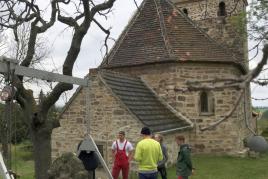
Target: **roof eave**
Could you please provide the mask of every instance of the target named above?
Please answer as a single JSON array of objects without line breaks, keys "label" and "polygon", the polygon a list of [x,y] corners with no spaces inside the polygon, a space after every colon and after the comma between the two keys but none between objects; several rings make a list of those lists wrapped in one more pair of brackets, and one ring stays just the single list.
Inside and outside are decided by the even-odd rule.
[{"label": "roof eave", "polygon": [[248,73],[248,68],[244,65],[241,63],[234,62],[230,61],[210,61],[212,60],[206,61],[202,61],[190,60],[184,61],[173,59],[169,60],[163,61],[154,62],[152,62],[137,64],[133,65],[133,64],[118,65],[105,67],[101,67],[101,69],[117,69],[121,68],[134,67],[150,65],[156,64],[171,63],[204,63],[216,63],[227,64],[231,64],[235,66],[237,68],[244,74]]},{"label": "roof eave", "polygon": [[161,131],[157,131],[157,133],[164,134],[166,134],[174,132],[179,132],[187,130],[189,130],[193,129],[194,125],[195,124],[190,124],[192,125],[188,126],[177,128],[166,130]]}]

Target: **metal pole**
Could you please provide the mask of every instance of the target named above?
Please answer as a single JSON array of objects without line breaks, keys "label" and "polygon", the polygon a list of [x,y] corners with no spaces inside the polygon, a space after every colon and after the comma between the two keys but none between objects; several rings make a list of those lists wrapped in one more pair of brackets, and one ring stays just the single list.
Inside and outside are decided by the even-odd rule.
[{"label": "metal pole", "polygon": [[88,85],[86,89],[85,96],[86,94],[86,116],[85,118],[87,126],[87,134],[89,138],[89,143],[93,145],[94,150],[96,153],[100,161],[100,162],[104,168],[109,178],[109,179],[113,179],[113,178],[109,169],[106,163],[98,149],[98,148],[90,134],[90,117],[91,119],[90,112],[91,103],[90,100],[90,95],[91,87],[90,83],[89,76],[87,77],[88,81]]},{"label": "metal pole", "polygon": [[10,171],[11,169],[11,159],[12,161],[11,154],[11,112],[10,114],[11,101],[7,100],[9,101],[6,101],[5,106],[5,119],[6,125],[6,129],[5,133],[6,131],[7,142],[6,140],[8,149],[6,159],[7,159],[6,163],[7,161],[7,167]]},{"label": "metal pole", "polygon": [[0,154],[0,173],[3,177],[3,179],[12,179],[14,178],[10,176],[8,171],[5,165],[2,155],[1,151]]},{"label": "metal pole", "polygon": [[99,159],[107,174],[109,179],[113,179],[113,177],[107,165],[98,149],[92,137],[89,135],[89,138],[91,142],[94,146],[96,154],[97,154]]},{"label": "metal pole", "polygon": [[85,88],[86,92],[85,91],[86,99],[86,108],[85,106],[86,110],[86,114],[85,118],[87,126],[87,134],[90,135],[90,104],[91,106],[90,99],[90,85],[91,87],[90,82],[89,76],[85,78],[88,80],[88,86]]}]

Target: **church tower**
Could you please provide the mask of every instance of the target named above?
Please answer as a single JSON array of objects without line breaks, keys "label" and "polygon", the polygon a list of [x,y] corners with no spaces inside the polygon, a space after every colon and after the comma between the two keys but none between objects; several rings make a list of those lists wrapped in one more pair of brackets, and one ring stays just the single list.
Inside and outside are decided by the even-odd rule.
[{"label": "church tower", "polygon": [[[245,32],[246,28],[246,23],[241,22],[242,18],[246,11],[246,6],[248,5],[247,0],[172,0],[179,9],[180,9],[195,22],[212,38],[220,44],[232,50],[238,60],[247,64],[247,37]],[[237,24],[238,20],[242,23],[238,23]]]}]

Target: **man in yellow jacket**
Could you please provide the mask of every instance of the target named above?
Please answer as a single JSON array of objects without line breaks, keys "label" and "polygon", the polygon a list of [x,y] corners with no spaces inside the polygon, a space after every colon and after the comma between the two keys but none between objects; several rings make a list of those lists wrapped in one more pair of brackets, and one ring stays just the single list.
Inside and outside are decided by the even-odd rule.
[{"label": "man in yellow jacket", "polygon": [[158,173],[157,167],[157,163],[162,160],[163,160],[163,157],[161,148],[160,143],[151,138],[151,132],[149,128],[147,127],[143,127],[141,131],[141,134],[143,139],[137,144],[135,153],[134,158],[138,163],[139,167],[139,179],[157,179],[157,171]]}]

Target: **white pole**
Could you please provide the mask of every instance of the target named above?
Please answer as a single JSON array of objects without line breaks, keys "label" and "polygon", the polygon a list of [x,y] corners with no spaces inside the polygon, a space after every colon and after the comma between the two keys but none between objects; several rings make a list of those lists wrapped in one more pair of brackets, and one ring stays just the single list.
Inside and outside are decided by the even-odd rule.
[{"label": "white pole", "polygon": [[1,151],[0,154],[0,173],[4,178],[5,179],[12,179],[14,178],[10,176],[8,171],[5,165],[2,155]]}]

